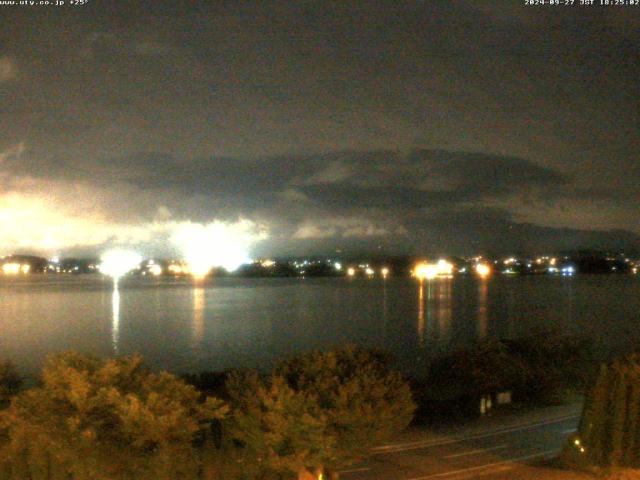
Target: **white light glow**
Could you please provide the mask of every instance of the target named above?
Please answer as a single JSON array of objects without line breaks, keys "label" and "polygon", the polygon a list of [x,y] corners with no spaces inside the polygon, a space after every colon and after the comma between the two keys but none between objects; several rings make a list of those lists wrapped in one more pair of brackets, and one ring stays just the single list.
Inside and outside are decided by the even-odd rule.
[{"label": "white light glow", "polygon": [[241,265],[251,262],[248,252],[251,245],[265,236],[255,232],[255,225],[248,221],[242,221],[232,224],[217,221],[206,225],[192,223],[188,222],[177,225],[173,235],[172,240],[181,250],[192,274],[197,277],[205,276],[214,267],[221,267],[230,272],[234,271]]},{"label": "white light glow", "polygon": [[106,275],[111,276],[115,281],[132,270],[138,267],[142,260],[141,256],[131,251],[115,249],[104,253],[101,257],[101,263],[99,267],[100,272]]}]

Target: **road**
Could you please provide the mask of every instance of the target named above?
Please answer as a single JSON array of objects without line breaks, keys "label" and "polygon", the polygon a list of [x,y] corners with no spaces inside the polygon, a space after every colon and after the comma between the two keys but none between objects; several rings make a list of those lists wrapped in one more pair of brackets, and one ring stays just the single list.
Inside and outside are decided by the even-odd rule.
[{"label": "road", "polygon": [[[579,419],[579,405],[562,409],[551,409],[546,412],[492,421],[479,422],[471,427],[442,434],[414,433],[412,438],[375,448],[371,457],[365,462],[341,473],[341,478],[348,480],[424,480],[475,478],[519,478],[513,472],[534,460],[554,456],[559,453],[566,440],[576,429]],[[530,478],[530,474],[520,478]]]}]

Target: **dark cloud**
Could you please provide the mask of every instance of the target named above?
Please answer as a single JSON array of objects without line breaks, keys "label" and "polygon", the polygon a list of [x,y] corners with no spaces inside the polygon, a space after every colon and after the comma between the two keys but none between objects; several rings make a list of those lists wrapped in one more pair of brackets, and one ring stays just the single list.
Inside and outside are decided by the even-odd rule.
[{"label": "dark cloud", "polygon": [[108,158],[86,165],[84,169],[75,169],[47,160],[47,170],[36,169],[34,163],[14,155],[5,162],[7,168],[15,173],[72,179],[80,177],[102,186],[122,181],[143,189],[172,189],[184,194],[199,194],[226,199],[230,202],[247,207],[253,204],[247,200],[272,202],[286,189],[295,189],[321,205],[342,209],[354,207],[385,208],[417,208],[476,201],[499,197],[535,188],[552,191],[568,183],[568,179],[559,172],[524,159],[486,154],[423,149],[405,153],[389,151],[336,152],[319,155],[270,157],[254,159],[219,157],[183,159],[171,154],[147,152],[124,157]]},{"label": "dark cloud", "polygon": [[221,190],[243,194],[253,189],[261,193],[276,192],[290,186],[299,186],[304,190],[313,185],[343,185],[347,187],[367,186],[393,189],[405,187],[409,188],[425,184],[423,191],[439,191],[452,187],[465,199],[509,193],[526,186],[551,187],[567,184],[567,178],[555,170],[537,165],[525,159],[478,153],[451,152],[442,150],[418,150],[407,154],[390,151],[340,152],[303,156],[296,155],[249,159],[225,157],[199,158],[184,160],[170,154],[156,153],[142,153],[126,157],[107,159],[97,165],[99,169],[112,175],[123,175],[127,181],[144,188],[167,187],[209,193]]},{"label": "dark cloud", "polygon": [[491,208],[468,207],[470,208],[445,208],[425,213],[417,212],[407,220],[407,228],[413,234],[412,251],[426,251],[441,254],[466,254],[470,251],[491,255],[500,255],[509,252],[520,254],[569,251],[585,248],[595,248],[634,252],[640,252],[640,236],[624,230],[603,230],[597,231],[585,229],[547,227],[525,222],[519,222],[506,210]]},{"label": "dark cloud", "polygon": [[355,206],[377,208],[425,208],[495,198],[533,188],[552,189],[567,183],[567,179],[561,174],[551,169],[539,166],[523,159],[484,154],[425,150],[419,150],[406,155],[394,154],[390,152],[373,154],[354,155],[350,158],[341,157],[340,164],[352,172],[349,176],[334,182],[321,182],[302,187],[302,191],[309,196],[334,208]]}]

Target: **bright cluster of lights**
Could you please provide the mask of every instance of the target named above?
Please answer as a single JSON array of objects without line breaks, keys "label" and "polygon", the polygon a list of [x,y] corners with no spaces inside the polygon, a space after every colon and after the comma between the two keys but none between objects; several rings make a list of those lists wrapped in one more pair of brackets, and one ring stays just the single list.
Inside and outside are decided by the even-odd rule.
[{"label": "bright cluster of lights", "polygon": [[2,270],[4,274],[11,275],[16,275],[21,273],[26,274],[30,272],[31,267],[29,264],[11,263],[7,263],[2,266]]},{"label": "bright cluster of lights", "polygon": [[[454,265],[448,261],[440,259],[437,263],[420,262],[414,267],[412,275],[421,281],[433,279],[437,277],[442,277],[449,278],[453,275],[454,269]],[[489,264],[479,262],[474,266],[476,274],[483,278],[484,278],[490,275],[492,270]],[[460,269],[461,274],[462,273],[466,272],[466,268]]]},{"label": "bright cluster of lights", "polygon": [[164,273],[163,267],[159,264],[153,259],[148,259],[142,269],[142,275],[146,275],[159,276]]},{"label": "bright cluster of lights", "polygon": [[413,271],[413,275],[420,280],[429,280],[438,277],[438,276],[449,277],[453,274],[454,265],[447,261],[442,259],[435,263],[422,262],[416,265]]},{"label": "bright cluster of lights", "polygon": [[415,267],[413,271],[413,275],[420,280],[425,280],[425,279],[429,280],[435,278],[437,275],[437,266],[433,264],[424,263],[420,263]]},{"label": "bright cluster of lights", "polygon": [[102,255],[99,267],[100,272],[111,277],[116,281],[121,277],[131,271],[139,267],[142,260],[141,256],[134,252],[126,250],[115,249],[107,252]]}]

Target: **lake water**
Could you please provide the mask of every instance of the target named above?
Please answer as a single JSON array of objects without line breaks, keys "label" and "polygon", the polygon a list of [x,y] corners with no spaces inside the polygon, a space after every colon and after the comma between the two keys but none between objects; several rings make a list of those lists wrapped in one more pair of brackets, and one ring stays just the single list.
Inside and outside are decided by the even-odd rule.
[{"label": "lake water", "polygon": [[396,356],[402,369],[412,372],[433,355],[483,338],[520,336],[547,328],[590,335],[605,349],[625,350],[640,342],[640,277],[619,275],[560,277],[542,276],[514,277],[495,275],[485,281],[471,277],[432,280],[421,287],[414,279],[257,279],[219,278],[197,286],[187,279],[132,277],[122,279],[116,292],[110,280],[97,276],[29,276],[0,278],[0,358],[11,358],[26,375],[36,373],[47,353],[71,348],[99,355],[141,353],[152,367],[168,369],[178,373],[246,366],[267,368],[273,360],[301,350],[329,347],[349,342],[386,349]]}]

